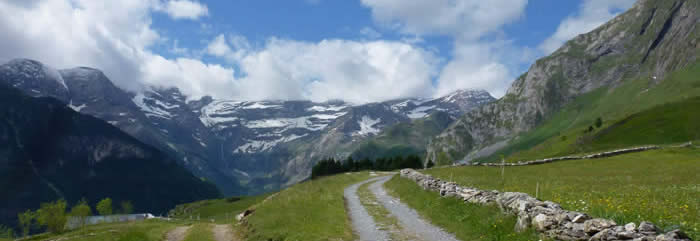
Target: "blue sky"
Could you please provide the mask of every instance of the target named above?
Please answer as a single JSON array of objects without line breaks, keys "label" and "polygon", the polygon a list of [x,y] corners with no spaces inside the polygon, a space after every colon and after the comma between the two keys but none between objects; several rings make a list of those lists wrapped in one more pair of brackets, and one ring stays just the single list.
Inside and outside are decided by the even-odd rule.
[{"label": "blue sky", "polygon": [[215,0],[11,0],[0,3],[0,31],[7,34],[2,37],[7,44],[0,48],[0,61],[15,58],[34,58],[56,68],[87,66],[100,68],[120,87],[133,91],[141,91],[147,88],[177,87],[193,99],[205,95],[230,99],[307,99],[317,101],[337,99],[360,103],[407,97],[437,97],[462,88],[486,89],[498,98],[503,95],[515,77],[525,72],[536,59],[552,52],[569,39],[593,29],[631,6],[635,0],[488,0]]}]

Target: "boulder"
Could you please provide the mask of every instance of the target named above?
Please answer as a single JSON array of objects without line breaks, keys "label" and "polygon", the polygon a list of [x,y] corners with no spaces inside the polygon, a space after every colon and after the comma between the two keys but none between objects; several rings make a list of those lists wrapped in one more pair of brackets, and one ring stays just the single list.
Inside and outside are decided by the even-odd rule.
[{"label": "boulder", "polygon": [[596,219],[591,219],[584,222],[584,231],[589,234],[592,234],[600,232],[606,229],[612,228],[616,225],[615,221],[598,218],[594,218]]}]

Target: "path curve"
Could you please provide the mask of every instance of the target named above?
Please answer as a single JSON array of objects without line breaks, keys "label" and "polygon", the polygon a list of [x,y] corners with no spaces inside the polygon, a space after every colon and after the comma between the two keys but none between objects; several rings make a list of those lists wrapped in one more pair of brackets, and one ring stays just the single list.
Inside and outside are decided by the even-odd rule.
[{"label": "path curve", "polygon": [[369,180],[376,180],[375,183],[370,184],[369,189],[376,197],[379,202],[394,216],[398,219],[403,230],[410,230],[414,235],[422,240],[431,241],[459,241],[455,236],[433,225],[426,221],[414,210],[388,194],[384,189],[383,185],[393,177],[393,175],[372,179]]},{"label": "path curve", "polygon": [[346,207],[350,217],[354,231],[359,237],[359,241],[379,241],[390,240],[388,233],[382,230],[377,229],[377,226],[373,219],[361,203],[357,193],[358,188],[365,183],[381,180],[382,177],[375,177],[377,178],[372,178],[359,183],[354,184],[348,187],[344,191],[344,197],[346,201]]},{"label": "path curve", "polygon": [[212,229],[213,234],[214,232],[214,237],[216,241],[235,241],[232,229],[230,224],[216,224]]},{"label": "path curve", "polygon": [[180,241],[184,240],[188,230],[189,230],[191,226],[181,226],[175,228],[171,230],[166,234],[166,238],[165,241]]}]

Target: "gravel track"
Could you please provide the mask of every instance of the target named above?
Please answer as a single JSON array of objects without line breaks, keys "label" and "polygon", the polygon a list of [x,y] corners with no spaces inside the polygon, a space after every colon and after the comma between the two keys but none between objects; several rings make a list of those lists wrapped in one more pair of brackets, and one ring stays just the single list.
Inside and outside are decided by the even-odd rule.
[{"label": "gravel track", "polygon": [[413,209],[407,206],[388,194],[384,189],[383,184],[390,180],[393,176],[387,176],[371,179],[368,181],[377,181],[369,185],[370,191],[374,194],[379,202],[394,216],[398,219],[403,229],[412,232],[413,235],[421,240],[428,241],[458,241],[458,239],[453,235],[433,225],[426,221]]},{"label": "gravel track", "polygon": [[181,227],[177,227],[170,231],[166,234],[166,241],[180,241],[184,240],[188,230],[189,230],[191,226],[179,226]]},{"label": "gravel track", "polygon": [[373,219],[361,203],[357,193],[359,186],[369,182],[373,182],[381,179],[384,177],[376,177],[362,182],[351,185],[344,190],[344,196],[346,203],[346,209],[348,210],[354,231],[358,236],[360,241],[379,241],[390,240],[389,235],[386,231],[377,229],[377,226]]}]

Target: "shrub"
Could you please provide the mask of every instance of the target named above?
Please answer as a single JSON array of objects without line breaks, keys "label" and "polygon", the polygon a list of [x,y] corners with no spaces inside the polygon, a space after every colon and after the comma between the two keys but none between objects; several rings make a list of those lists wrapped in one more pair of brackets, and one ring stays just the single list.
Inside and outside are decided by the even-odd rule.
[{"label": "shrub", "polygon": [[113,214],[112,207],[112,202],[111,198],[106,198],[102,200],[97,204],[96,208],[99,214],[104,216],[111,215]]},{"label": "shrub", "polygon": [[73,206],[70,212],[70,216],[79,219],[79,224],[81,227],[86,225],[87,219],[87,217],[92,215],[92,211],[90,207],[85,199],[80,200],[75,206]]},{"label": "shrub", "polygon": [[32,225],[33,221],[36,219],[37,213],[30,210],[25,210],[27,211],[18,214],[18,223],[22,232],[22,234],[25,238],[28,235]]},{"label": "shrub", "polygon": [[46,227],[49,232],[55,233],[59,233],[63,231],[67,220],[66,215],[66,209],[67,205],[65,200],[59,200],[54,202],[48,203],[42,203],[40,208],[37,212],[37,220],[39,224]]},{"label": "shrub", "polygon": [[600,128],[602,126],[603,122],[601,118],[599,117],[598,117],[595,122],[595,126],[598,128]]}]

